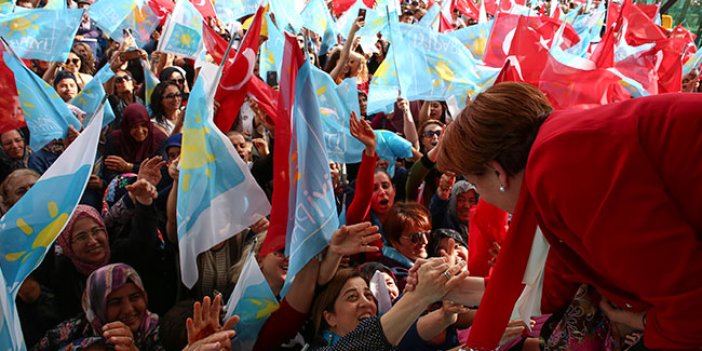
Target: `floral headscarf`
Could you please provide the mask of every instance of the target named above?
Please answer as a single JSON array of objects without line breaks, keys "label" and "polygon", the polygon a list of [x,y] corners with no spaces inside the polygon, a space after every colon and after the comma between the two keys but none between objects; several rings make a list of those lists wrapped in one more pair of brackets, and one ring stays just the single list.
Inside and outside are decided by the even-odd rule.
[{"label": "floral headscarf", "polygon": [[[99,268],[88,277],[85,289],[82,298],[82,306],[86,317],[97,335],[102,335],[102,327],[110,321],[106,321],[107,298],[111,293],[123,287],[128,283],[133,283],[142,293],[148,305],[148,298],[143,286],[141,279],[136,271],[129,265],[122,263],[115,263]],[[158,326],[158,315],[152,313],[147,310],[140,326],[139,330],[134,336],[136,345],[141,344],[148,335],[152,334]]]},{"label": "floral headscarf", "polygon": [[87,276],[97,269],[107,264],[110,259],[110,249],[108,244],[106,247],[107,254],[102,262],[96,264],[82,261],[78,258],[72,249],[71,245],[73,233],[73,227],[78,220],[86,217],[92,219],[105,230],[105,235],[107,235],[106,227],[102,218],[98,212],[93,207],[85,205],[78,205],[73,215],[64,229],[57,239],[57,244],[61,247],[63,255],[70,259],[78,272]]}]

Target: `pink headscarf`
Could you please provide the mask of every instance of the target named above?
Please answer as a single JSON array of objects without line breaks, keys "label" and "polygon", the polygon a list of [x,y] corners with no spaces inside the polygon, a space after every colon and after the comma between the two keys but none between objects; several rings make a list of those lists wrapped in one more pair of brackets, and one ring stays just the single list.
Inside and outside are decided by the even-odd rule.
[{"label": "pink headscarf", "polygon": [[86,276],[90,275],[92,272],[108,263],[110,259],[110,249],[108,244],[106,248],[107,253],[103,261],[96,264],[79,260],[75,253],[72,249],[71,245],[73,233],[73,228],[77,220],[87,217],[92,219],[105,230],[106,236],[107,233],[105,225],[102,218],[97,211],[93,207],[85,205],[78,205],[73,215],[64,229],[57,239],[57,243],[61,248],[65,256],[71,260],[77,271]]}]

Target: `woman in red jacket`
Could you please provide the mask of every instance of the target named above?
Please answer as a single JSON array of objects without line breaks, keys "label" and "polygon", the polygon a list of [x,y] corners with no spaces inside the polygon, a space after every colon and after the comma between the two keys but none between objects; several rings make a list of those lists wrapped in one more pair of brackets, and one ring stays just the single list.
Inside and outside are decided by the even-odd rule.
[{"label": "woman in red jacket", "polygon": [[[501,83],[480,94],[447,130],[438,160],[441,169],[464,175],[477,189],[483,199],[513,214],[511,225],[487,288],[475,278],[466,278],[461,290],[454,291],[446,298],[480,306],[468,344],[477,349],[494,349],[517,300],[524,289],[524,280],[535,286],[531,268],[538,257],[559,260],[558,272],[568,283],[592,285],[605,299],[600,306],[613,322],[643,331],[645,347],[656,349],[699,349],[702,345],[702,163],[702,94],[669,94],[640,98],[587,110],[552,111],[547,99],[534,86],[518,83]],[[547,269],[543,297],[555,295],[549,289]]]}]

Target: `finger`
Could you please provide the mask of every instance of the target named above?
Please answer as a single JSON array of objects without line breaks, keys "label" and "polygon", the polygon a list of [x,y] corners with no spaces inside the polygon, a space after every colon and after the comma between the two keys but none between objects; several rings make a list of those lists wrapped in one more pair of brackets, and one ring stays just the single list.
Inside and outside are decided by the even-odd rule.
[{"label": "finger", "polygon": [[452,277],[445,285],[445,287],[449,290],[451,290],[455,288],[460,287],[463,281],[468,277],[469,277],[469,272],[465,271],[459,274]]},{"label": "finger", "polygon": [[376,234],[368,235],[364,237],[366,243],[371,243],[381,239],[382,237],[382,235],[378,233]]},{"label": "finger", "polygon": [[123,322],[119,321],[115,321],[115,322],[108,323],[103,326],[103,332],[111,329],[124,328],[126,328],[126,326]]},{"label": "finger", "polygon": [[[239,316],[235,315],[227,319],[227,320],[224,325],[223,330],[225,330],[229,331],[235,327],[238,323],[240,320]],[[233,335],[233,330],[232,333]]]},{"label": "finger", "polygon": [[381,248],[376,246],[370,245],[364,245],[360,247],[361,252],[378,252],[382,249]]},{"label": "finger", "polygon": [[194,323],[192,318],[190,317],[189,316],[186,320],[186,330],[188,334],[188,335],[193,336],[196,331],[194,329]]},{"label": "finger", "polygon": [[202,321],[205,323],[210,316],[211,310],[211,302],[212,302],[209,296],[207,296],[203,299],[202,316]]},{"label": "finger", "polygon": [[133,342],[133,341],[132,337],[128,336],[113,336],[105,338],[111,343],[116,346],[119,345],[124,345],[131,346]]},{"label": "finger", "polygon": [[220,313],[222,306],[221,301],[222,303],[222,298],[221,294],[217,294],[214,299],[210,311],[210,317],[212,320],[216,320],[219,325],[219,319]]},{"label": "finger", "polygon": [[194,325],[195,327],[199,327],[201,325],[202,321],[202,307],[201,303],[198,301],[194,303],[193,308],[193,319]]}]

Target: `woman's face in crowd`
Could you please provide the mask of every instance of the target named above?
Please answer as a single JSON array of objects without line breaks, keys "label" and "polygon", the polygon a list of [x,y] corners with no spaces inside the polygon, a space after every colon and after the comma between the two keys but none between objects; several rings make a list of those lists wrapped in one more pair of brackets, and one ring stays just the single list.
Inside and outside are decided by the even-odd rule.
[{"label": "woman's face in crowd", "polygon": [[175,71],[169,76],[169,81],[171,81],[176,84],[177,84],[180,91],[184,91],[185,84],[185,80],[181,73],[176,71]]},{"label": "woman's face in crowd", "polygon": [[66,102],[70,101],[72,99],[77,95],[78,91],[78,87],[75,80],[70,78],[62,80],[58,82],[56,86],[56,90],[59,96]]},{"label": "woman's face in crowd", "polygon": [[65,69],[74,73],[78,72],[80,69],[82,64],[81,60],[79,56],[72,52],[70,52],[67,60],[65,65]]},{"label": "woman's face in crowd", "polygon": [[251,150],[248,145],[243,135],[239,134],[232,134],[229,138],[242,160],[247,161],[247,162],[251,160]]},{"label": "woman's face in crowd", "polygon": [[72,228],[71,239],[71,248],[78,260],[93,264],[98,264],[104,262],[107,255],[108,242],[106,232],[104,228],[92,218],[88,217],[84,217],[77,220]]},{"label": "woman's face in crowd", "polygon": [[115,87],[117,94],[128,93],[132,93],[134,90],[134,83],[132,78],[126,72],[122,71],[118,71],[115,75]]},{"label": "woman's face in crowd", "polygon": [[424,148],[426,153],[427,152],[434,148],[438,143],[443,132],[443,128],[439,125],[435,124],[430,124],[425,126],[422,132],[421,141]]},{"label": "woman's face in crowd", "polygon": [[164,110],[172,112],[180,108],[182,100],[181,95],[179,88],[173,85],[169,85],[163,90],[162,101],[162,105]]},{"label": "woman's face in crowd", "polygon": [[477,204],[478,200],[476,191],[473,189],[468,190],[468,191],[458,194],[456,198],[456,214],[457,218],[461,223],[468,224],[470,216],[470,210]]},{"label": "woman's face in crowd", "polygon": [[384,272],[380,274],[382,274],[389,292],[392,301],[394,301],[399,295],[399,288],[390,274]]},{"label": "woman's face in crowd", "polygon": [[443,112],[443,107],[440,102],[436,101],[432,101],[429,105],[429,109],[428,113],[430,119],[439,120],[441,119]]},{"label": "woman's face in crowd", "polygon": [[334,312],[324,311],[324,317],[325,321],[332,331],[339,336],[343,337],[355,329],[362,320],[377,315],[377,307],[373,296],[366,282],[361,277],[355,277],[350,279],[345,283],[335,301],[334,306]]},{"label": "woman's face in crowd", "polygon": [[[403,232],[399,238],[399,241],[391,243],[394,248],[404,256],[412,261],[414,261],[419,258],[427,258],[428,254],[426,249],[431,229],[431,225],[425,226],[419,226],[411,224],[404,228]],[[422,222],[429,223],[429,220],[425,218]]]},{"label": "woman's face in crowd", "polygon": [[[78,45],[74,45],[73,49],[75,50],[81,55],[85,57],[88,57],[91,53],[86,45],[80,44],[76,44]],[[87,16],[87,12],[83,14]]]},{"label": "woman's face in crowd", "polygon": [[394,203],[395,194],[395,190],[389,176],[383,172],[376,172],[374,179],[374,186],[371,207],[374,213],[382,215],[386,214],[392,207]]},{"label": "woman's face in crowd", "polygon": [[130,328],[133,334],[138,331],[145,316],[147,308],[146,303],[146,299],[143,292],[133,283],[129,282],[120,288],[114,291],[107,296],[106,305],[106,316],[107,322],[111,322],[120,321]]},{"label": "woman's face in crowd", "polygon": [[279,250],[268,254],[261,259],[259,264],[262,272],[268,281],[274,284],[278,284],[282,286],[287,276],[288,262],[288,258],[284,254],[284,250]]},{"label": "woman's face in crowd", "polygon": [[171,162],[180,156],[181,150],[181,148],[176,146],[170,146],[166,151],[169,163]]},{"label": "woman's face in crowd", "polygon": [[359,94],[359,101],[360,111],[361,115],[365,116],[367,113],[367,96],[364,94]]},{"label": "woman's face in crowd", "polygon": [[141,142],[145,141],[148,137],[148,132],[149,132],[147,124],[148,122],[141,122],[143,123],[139,123],[131,128],[130,127],[129,133],[132,138],[137,142]]},{"label": "woman's face in crowd", "polygon": [[9,189],[7,198],[5,200],[6,205],[10,207],[20,200],[23,195],[35,184],[38,179],[35,175],[27,175],[26,176],[18,177],[13,178],[8,185],[8,189]]},{"label": "woman's face in crowd", "polygon": [[24,152],[25,146],[24,140],[20,134],[17,130],[11,130],[1,135],[0,138],[4,152],[12,159],[20,159],[24,156]]},{"label": "woman's face in crowd", "polygon": [[349,57],[349,61],[348,65],[349,69],[349,77],[355,77],[359,72],[361,68],[362,60],[362,56],[359,54],[355,53],[351,53]]}]

